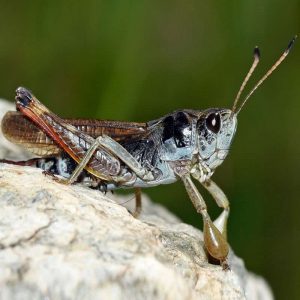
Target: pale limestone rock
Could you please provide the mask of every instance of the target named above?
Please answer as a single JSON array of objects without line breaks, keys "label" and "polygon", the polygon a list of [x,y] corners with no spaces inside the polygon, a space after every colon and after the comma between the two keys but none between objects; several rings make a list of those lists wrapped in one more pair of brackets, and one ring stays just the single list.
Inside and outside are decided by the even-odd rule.
[{"label": "pale limestone rock", "polygon": [[[219,266],[208,264],[203,248],[202,235],[200,231],[180,221],[160,206],[152,203],[146,199],[141,220],[134,219],[126,208],[112,200],[112,196],[77,185],[73,186],[64,186],[43,175],[39,169],[0,164],[0,299],[88,299],[245,299],[245,294],[250,299],[272,299],[271,292],[263,279],[247,272],[242,261],[231,252],[229,260],[232,270],[226,272]],[[124,202],[124,197],[119,197],[117,201]]]},{"label": "pale limestone rock", "polygon": [[[100,192],[77,185],[65,186],[55,182],[37,169],[10,165],[0,163],[0,299],[173,299],[273,299],[270,289],[262,278],[252,274],[246,270],[242,261],[231,250],[229,260],[231,271],[223,271],[221,267],[209,264],[204,251],[202,233],[193,227],[184,223],[161,206],[153,203],[143,195],[143,212],[140,219],[134,219],[124,206],[115,202],[124,203],[133,198],[133,196],[114,197],[110,194],[104,195]],[[8,153],[16,148],[12,147],[3,151],[11,157],[18,157],[18,152]]]}]

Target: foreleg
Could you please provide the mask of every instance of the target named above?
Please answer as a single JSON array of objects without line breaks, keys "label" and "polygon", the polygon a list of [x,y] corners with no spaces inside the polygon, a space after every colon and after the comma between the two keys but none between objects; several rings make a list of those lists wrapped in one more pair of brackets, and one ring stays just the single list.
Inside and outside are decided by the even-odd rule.
[{"label": "foreleg", "polygon": [[218,229],[222,232],[223,236],[227,239],[227,221],[229,214],[229,202],[226,196],[219,186],[213,181],[209,179],[201,184],[208,190],[208,191],[212,196],[216,202],[219,207],[223,208],[223,212],[221,214],[214,222],[214,223]]},{"label": "foreleg", "polygon": [[192,202],[198,213],[202,214],[204,224],[203,229],[204,239],[204,243],[207,250],[210,255],[214,258],[220,261],[224,269],[228,268],[226,260],[228,255],[229,249],[226,239],[223,235],[213,223],[207,211],[207,207],[203,198],[192,181],[190,175],[185,175],[181,177],[187,191]]}]

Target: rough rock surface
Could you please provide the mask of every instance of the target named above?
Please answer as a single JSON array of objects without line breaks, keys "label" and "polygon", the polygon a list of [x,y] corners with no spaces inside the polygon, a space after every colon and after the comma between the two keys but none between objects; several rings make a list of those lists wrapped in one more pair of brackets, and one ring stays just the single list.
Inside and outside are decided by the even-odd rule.
[{"label": "rough rock surface", "polygon": [[161,206],[154,204],[143,195],[143,211],[140,219],[133,218],[126,208],[115,201],[126,202],[125,197],[115,197],[77,185],[67,186],[57,183],[37,169],[4,164],[0,164],[0,299],[173,299],[272,299],[272,293],[263,279],[247,271],[242,261],[231,250],[229,260],[231,271],[223,271],[221,267],[209,264],[203,249],[202,233],[193,227],[183,223]]}]

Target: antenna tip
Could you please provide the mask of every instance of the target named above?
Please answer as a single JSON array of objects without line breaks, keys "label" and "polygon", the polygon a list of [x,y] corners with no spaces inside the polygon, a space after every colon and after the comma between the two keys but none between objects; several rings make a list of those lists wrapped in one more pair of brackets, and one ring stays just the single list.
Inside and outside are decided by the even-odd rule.
[{"label": "antenna tip", "polygon": [[260,58],[260,51],[257,45],[254,49],[254,58],[257,60],[261,59]]},{"label": "antenna tip", "polygon": [[294,44],[298,36],[296,34],[291,41],[289,43],[285,51],[286,56],[290,51]]}]

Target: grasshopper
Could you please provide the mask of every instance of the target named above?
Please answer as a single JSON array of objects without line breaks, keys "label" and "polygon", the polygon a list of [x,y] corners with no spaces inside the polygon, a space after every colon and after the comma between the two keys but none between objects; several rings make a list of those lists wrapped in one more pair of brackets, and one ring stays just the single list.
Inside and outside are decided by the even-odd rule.
[{"label": "grasshopper", "polygon": [[[140,212],[141,208],[140,188],[156,186],[162,184],[169,184],[181,179],[197,212],[202,215],[203,223],[204,244],[209,256],[218,261],[225,269],[229,268],[227,261],[229,249],[227,241],[226,226],[229,213],[229,201],[223,192],[211,178],[217,167],[222,164],[228,153],[237,127],[237,116],[253,93],[280,64],[286,57],[295,41],[295,37],[277,61],[257,83],[239,105],[241,94],[259,61],[260,55],[258,47],[254,48],[254,60],[238,92],[231,109],[221,108],[212,108],[204,110],[178,110],[155,120],[144,123],[74,119],[63,119],[54,114],[46,107],[28,90],[22,87],[16,89],[16,112],[7,112],[2,121],[2,131],[6,138],[16,144],[22,145],[35,154],[42,157],[26,161],[16,162],[4,160],[2,162],[39,167],[53,176],[55,180],[65,184],[80,182],[103,191],[114,190],[120,188],[136,188],[136,216]],[[204,200],[193,182],[192,178],[200,182],[208,191],[223,210],[221,214],[215,223],[211,220]]]}]

